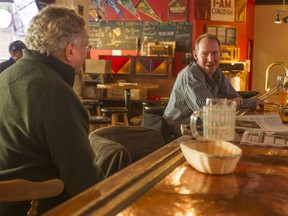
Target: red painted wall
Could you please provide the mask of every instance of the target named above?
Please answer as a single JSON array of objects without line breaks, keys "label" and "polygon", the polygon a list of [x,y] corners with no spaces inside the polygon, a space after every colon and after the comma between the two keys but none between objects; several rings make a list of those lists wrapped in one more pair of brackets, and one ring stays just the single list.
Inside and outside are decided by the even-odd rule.
[{"label": "red painted wall", "polygon": [[[247,0],[247,22],[226,22],[203,20],[194,20],[194,0],[188,0],[188,21],[192,22],[193,28],[193,45],[194,47],[194,42],[197,37],[205,32],[206,25],[219,25],[232,26],[237,28],[237,44],[240,49],[240,60],[246,60],[250,55],[250,59],[252,59],[252,54],[253,47],[250,48],[251,52],[248,56],[248,51],[249,41],[251,41],[250,44],[253,44],[253,31],[254,9],[254,0]],[[168,21],[168,0],[146,0],[146,1],[156,13],[160,19],[164,21]],[[183,56],[183,52],[176,52],[175,59],[175,72],[177,73],[185,66],[182,61]],[[111,55],[113,51],[109,50],[92,50],[91,57],[97,59],[99,55]],[[105,7],[107,14],[108,20],[121,20],[121,18],[113,11],[105,5]],[[125,20],[129,21],[133,20],[134,21],[139,20],[120,5],[120,7],[125,18]],[[134,50],[123,50],[121,55],[134,55],[136,54]],[[138,11],[139,15],[143,21],[152,20],[153,19]],[[135,6],[138,2],[138,0],[131,0]]]}]

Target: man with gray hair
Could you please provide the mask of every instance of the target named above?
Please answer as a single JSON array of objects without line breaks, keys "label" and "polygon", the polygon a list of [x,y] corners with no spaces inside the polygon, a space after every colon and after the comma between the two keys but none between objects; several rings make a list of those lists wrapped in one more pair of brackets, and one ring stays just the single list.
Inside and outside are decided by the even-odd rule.
[{"label": "man with gray hair", "polygon": [[[89,120],[87,112],[72,89],[75,75],[80,72],[83,63],[90,48],[84,20],[73,10],[53,5],[49,5],[44,8],[33,18],[26,37],[27,48],[23,53],[23,58],[18,61],[0,76],[0,96],[1,100],[0,107],[0,165],[0,180],[8,180],[20,178],[35,181],[41,181],[59,177],[64,182],[65,188],[63,193],[54,199],[48,199],[40,200],[38,208],[40,214],[83,191],[102,180],[104,176],[102,171],[94,161],[95,156],[88,140],[88,132]],[[12,203],[0,203],[0,215],[25,215],[30,207],[30,202]]]}]

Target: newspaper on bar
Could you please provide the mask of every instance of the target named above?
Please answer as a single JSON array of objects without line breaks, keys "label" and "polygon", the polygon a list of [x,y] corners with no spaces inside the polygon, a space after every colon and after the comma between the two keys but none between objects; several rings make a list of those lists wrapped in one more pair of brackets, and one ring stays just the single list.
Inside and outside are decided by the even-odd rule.
[{"label": "newspaper on bar", "polygon": [[256,146],[271,147],[284,148],[288,148],[288,132],[283,132],[263,131],[245,131],[242,136],[240,143],[241,144],[251,145]]},{"label": "newspaper on bar", "polygon": [[283,124],[279,115],[277,114],[269,114],[265,115],[250,115],[236,116],[236,129],[254,131],[271,131],[284,132],[288,132],[288,126]]},{"label": "newspaper on bar", "polygon": [[279,114],[273,114],[269,115],[254,115],[236,116],[236,130],[243,130],[244,132],[241,138],[240,144],[252,145],[259,146],[263,146],[267,147],[268,146],[282,148],[288,148],[288,126],[284,125],[281,120]]}]

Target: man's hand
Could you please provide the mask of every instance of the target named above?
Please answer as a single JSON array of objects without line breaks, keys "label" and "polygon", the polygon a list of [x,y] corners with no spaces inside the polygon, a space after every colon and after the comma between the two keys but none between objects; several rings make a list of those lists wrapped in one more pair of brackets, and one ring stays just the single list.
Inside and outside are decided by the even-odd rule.
[{"label": "man's hand", "polygon": [[249,107],[252,108],[257,109],[258,106],[260,110],[264,110],[264,101],[260,99],[257,97],[253,97],[251,98],[246,99],[238,98],[234,98],[233,100],[237,102],[237,107],[241,107],[245,108]]},{"label": "man's hand", "polygon": [[264,110],[264,101],[260,99],[257,97],[253,97],[253,98],[256,102],[256,109],[258,105],[260,110]]},{"label": "man's hand", "polygon": [[237,102],[237,107],[244,105],[243,104],[243,98],[234,98],[233,100]]}]

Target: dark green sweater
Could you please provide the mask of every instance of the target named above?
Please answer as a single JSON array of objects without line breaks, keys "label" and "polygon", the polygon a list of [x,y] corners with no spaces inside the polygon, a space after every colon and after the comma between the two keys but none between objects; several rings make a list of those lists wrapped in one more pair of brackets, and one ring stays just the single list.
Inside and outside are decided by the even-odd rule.
[{"label": "dark green sweater", "polygon": [[31,50],[24,50],[24,57],[0,75],[0,180],[21,178],[31,180],[44,180],[54,178],[59,178],[63,180],[65,187],[65,191],[59,199],[44,205],[40,203],[40,207],[45,211],[54,205],[68,198],[73,196],[95,184],[103,179],[103,174],[100,168],[95,164],[94,159],[95,156],[91,147],[87,136],[88,132],[89,121],[87,112],[73,91],[72,86],[74,81],[75,73],[74,69],[53,57],[40,54]]}]

